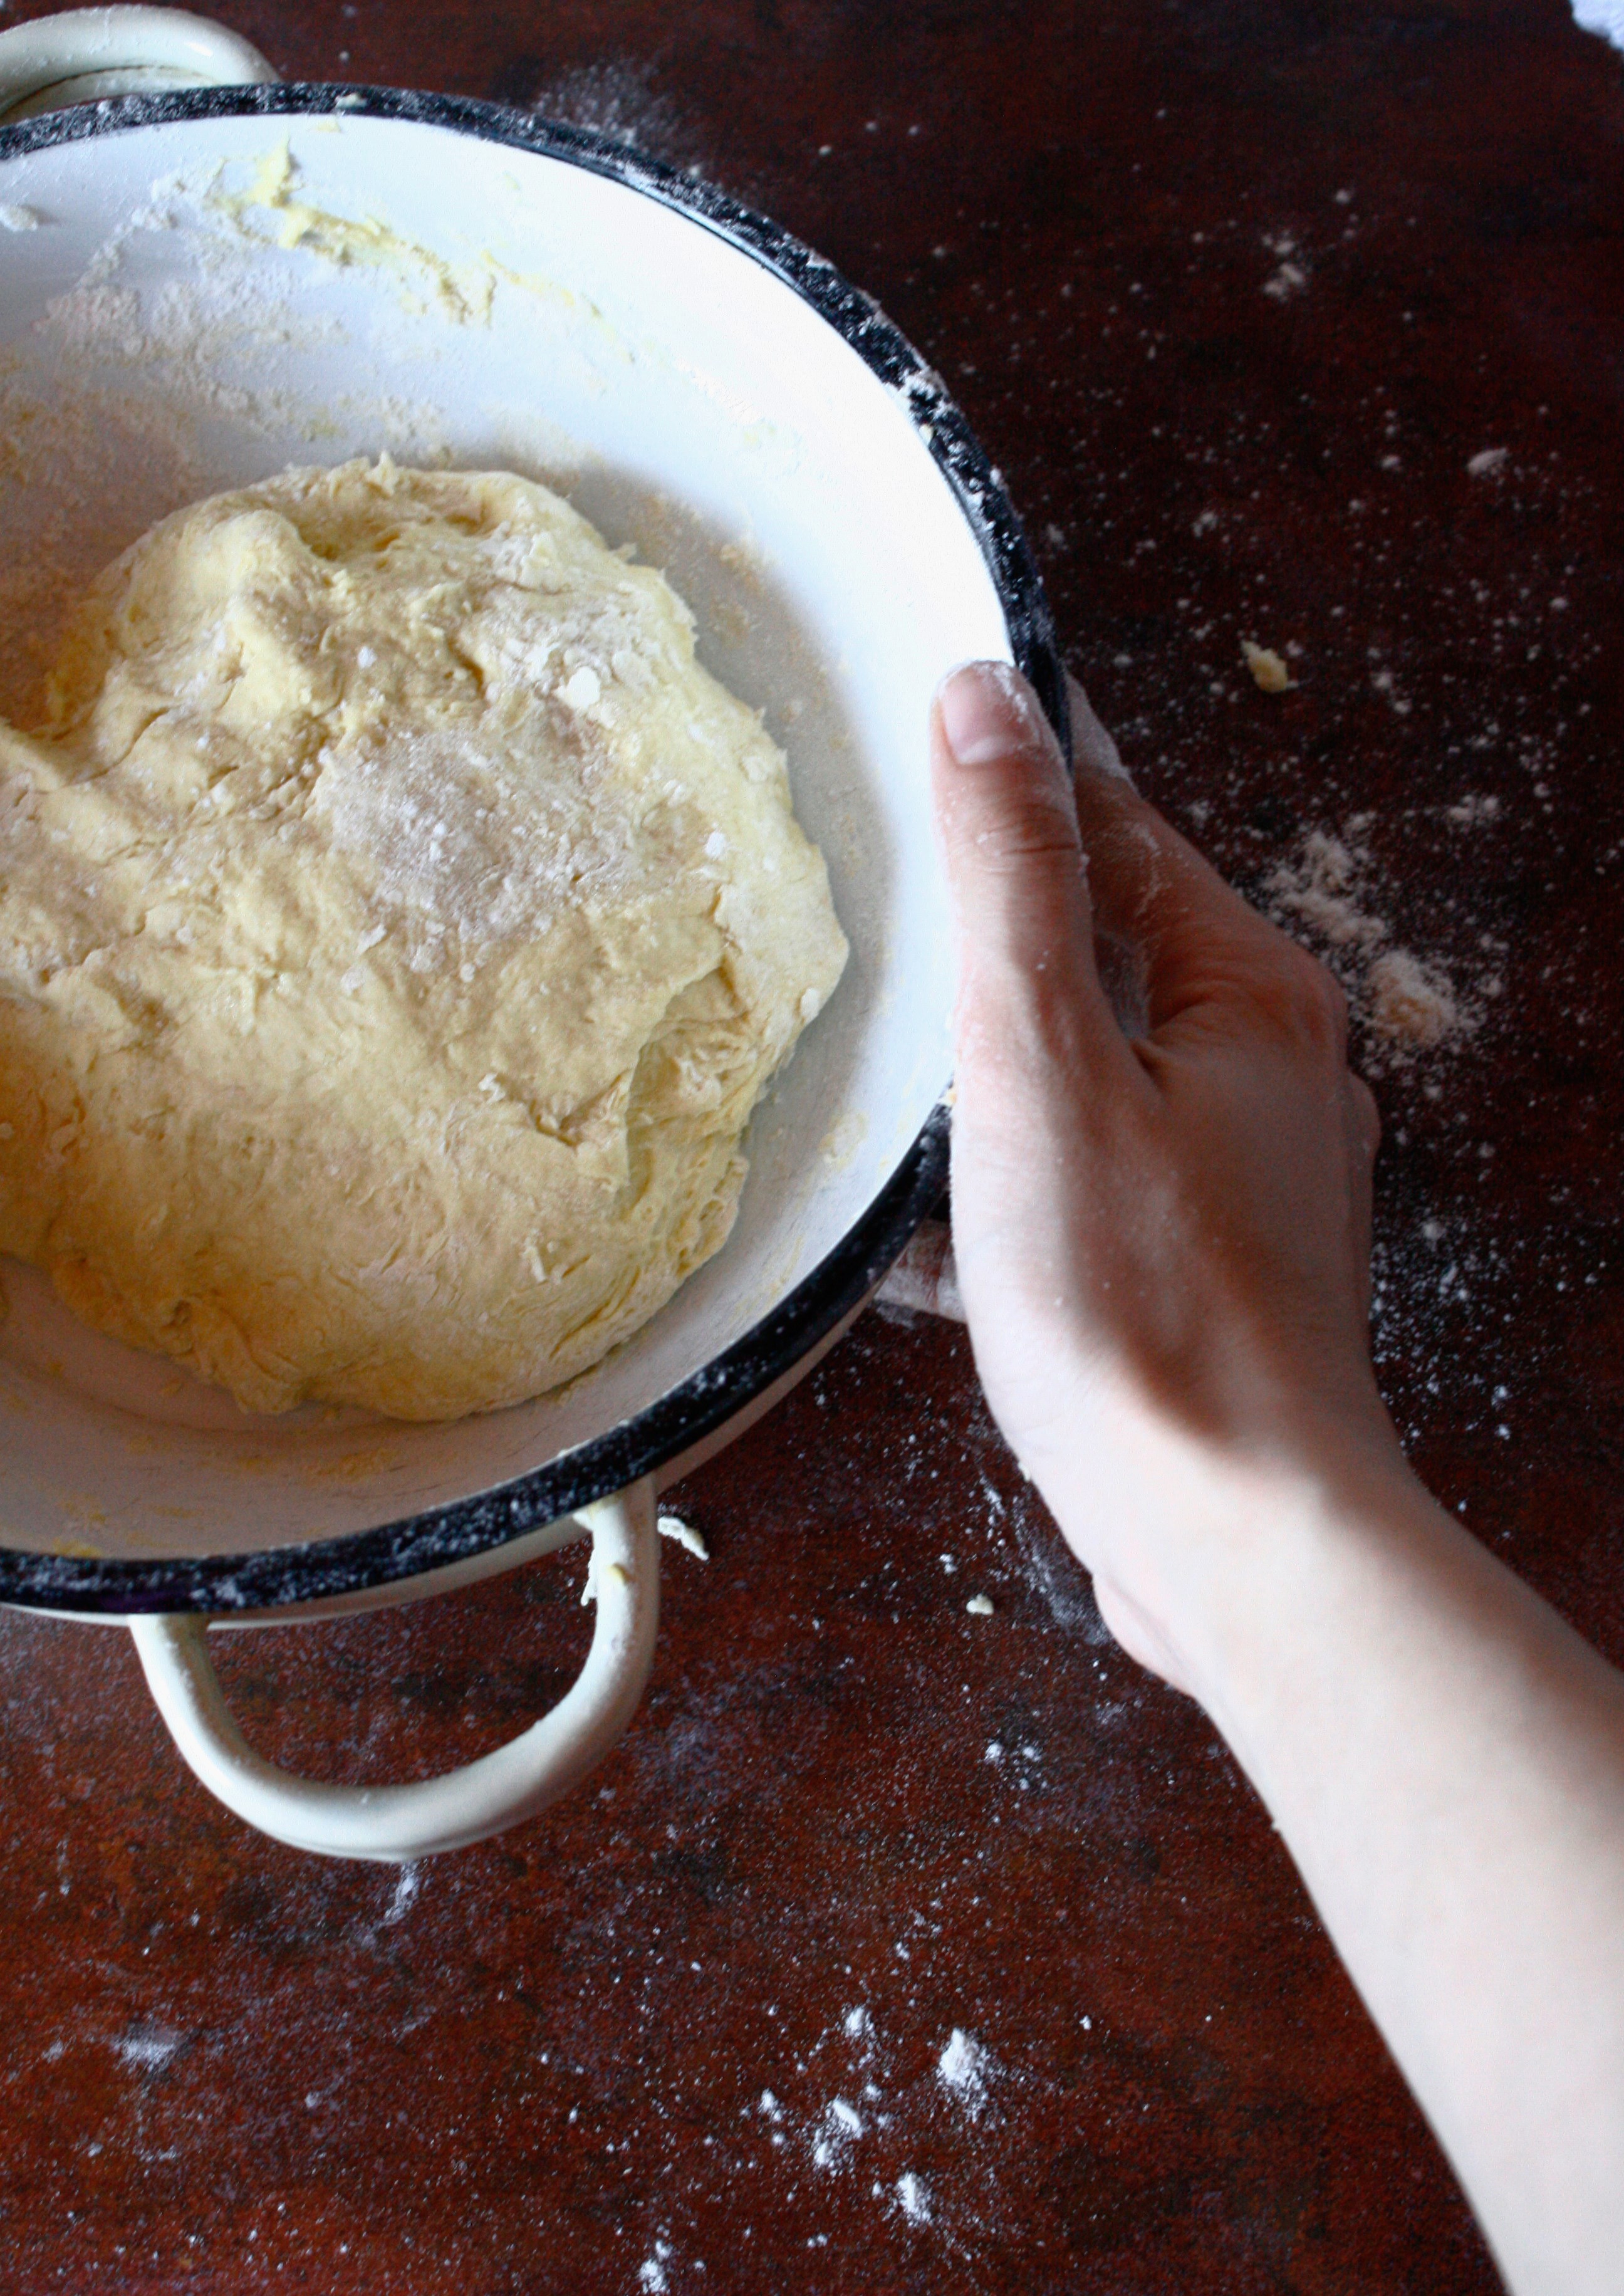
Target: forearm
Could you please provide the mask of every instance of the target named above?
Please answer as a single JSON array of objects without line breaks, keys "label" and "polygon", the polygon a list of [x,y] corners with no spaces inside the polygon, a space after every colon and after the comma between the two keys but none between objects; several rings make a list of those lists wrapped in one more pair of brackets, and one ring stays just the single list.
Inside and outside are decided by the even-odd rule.
[{"label": "forearm", "polygon": [[1616,2288],[1624,2176],[1624,1690],[1618,1677],[1547,1608],[1455,1525],[1407,1476],[1379,1472],[1341,1480],[1335,1493],[1298,1487],[1282,1497],[1268,1536],[1249,1541],[1234,1581],[1185,1639],[1204,1701],[1274,1816],[1343,1958],[1473,2199],[1517,2296],[1578,2296]]}]

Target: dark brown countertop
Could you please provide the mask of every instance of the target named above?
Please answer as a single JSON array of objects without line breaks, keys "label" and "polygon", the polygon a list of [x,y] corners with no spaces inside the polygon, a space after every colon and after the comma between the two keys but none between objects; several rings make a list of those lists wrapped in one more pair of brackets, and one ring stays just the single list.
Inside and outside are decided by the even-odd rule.
[{"label": "dark brown countertop", "polygon": [[[160,1729],[120,1633],[12,1615],[0,1620],[5,1846],[0,2283],[6,2291],[708,2292],[1482,2292],[1497,2284],[1468,2215],[1255,1800],[1199,1713],[1123,1660],[985,1415],[962,1331],[873,1313],[784,1406],[678,1495],[714,1559],[673,1554],[652,1694],[626,1744],[576,1800],[500,1842],[406,1874],[308,1860],[250,1834],[193,1784]],[[1343,898],[1449,980],[1468,1027],[1382,1078],[1379,1355],[1396,1418],[1432,1487],[1616,1660],[1624,1660],[1624,1293],[1620,1261],[1624,814],[1624,59],[1574,29],[1559,0],[1398,0],[1382,12],[1215,0],[1025,9],[990,0],[814,7],[800,0],[324,6],[244,2],[220,11],[291,76],[395,81],[531,102],[628,135],[779,217],[872,291],[944,372],[1006,475],[1043,561],[1071,657],[1143,783],[1252,890],[1301,889],[1307,837],[1340,837],[1354,865]],[[583,1638],[576,1558],[404,1613],[232,1643],[223,1671],[250,1735],[280,1759],[353,1779],[426,1774],[515,1731],[556,1691]],[[1240,665],[1242,637],[1294,652],[1295,692],[1265,696]]]}]

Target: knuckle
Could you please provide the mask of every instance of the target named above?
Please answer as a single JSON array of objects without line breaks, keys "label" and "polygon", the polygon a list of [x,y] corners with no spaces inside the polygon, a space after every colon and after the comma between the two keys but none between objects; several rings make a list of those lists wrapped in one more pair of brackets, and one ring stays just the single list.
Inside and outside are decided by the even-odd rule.
[{"label": "knuckle", "polygon": [[1341,1056],[1348,1040],[1349,1003],[1341,988],[1326,966],[1307,951],[1288,941],[1280,951],[1260,999],[1267,1013],[1291,1037],[1312,1048]]},{"label": "knuckle", "polygon": [[1075,870],[1080,865],[1080,847],[1070,808],[1062,808],[1046,792],[1033,791],[1008,802],[978,840],[980,857],[988,865],[1012,873],[1059,864]]}]

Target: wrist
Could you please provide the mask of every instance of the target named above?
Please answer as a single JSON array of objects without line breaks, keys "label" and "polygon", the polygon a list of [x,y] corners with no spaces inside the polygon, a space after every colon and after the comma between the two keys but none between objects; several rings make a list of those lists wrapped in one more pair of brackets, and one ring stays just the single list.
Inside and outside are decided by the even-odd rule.
[{"label": "wrist", "polygon": [[1431,1574],[1442,1551],[1453,1555],[1460,1534],[1411,1471],[1394,1437],[1379,1443],[1338,1429],[1311,1455],[1248,1462],[1228,1478],[1228,1518],[1212,1525],[1185,1575],[1169,1634],[1191,1690],[1251,1771],[1252,1745],[1276,1734],[1285,1717],[1312,1699],[1347,1656],[1380,1633],[1398,1583]]},{"label": "wrist", "polygon": [[1023,1464],[1046,1496],[1070,1546],[1094,1574],[1102,1615],[1129,1652],[1188,1693],[1218,1720],[1259,1668],[1277,1664],[1292,1632],[1292,1607],[1314,1603],[1316,1582],[1333,1575],[1343,1552],[1374,1541],[1418,1536],[1444,1519],[1409,1467],[1372,1387],[1366,1409],[1341,1399],[1321,1409],[1281,1410],[1268,1437],[1243,1439],[1174,1423],[1139,1398],[1105,1393],[1094,1382],[1088,1409],[1068,1414],[1064,1445],[1022,1447]]}]

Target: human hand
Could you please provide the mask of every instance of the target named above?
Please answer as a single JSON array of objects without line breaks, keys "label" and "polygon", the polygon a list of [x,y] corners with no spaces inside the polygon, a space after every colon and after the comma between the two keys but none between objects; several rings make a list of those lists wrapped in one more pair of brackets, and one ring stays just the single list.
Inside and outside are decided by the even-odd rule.
[{"label": "human hand", "polygon": [[[1343,999],[1323,968],[1250,909],[1122,779],[1112,746],[1074,688],[1079,756],[1075,800],[1031,691],[1008,669],[980,664],[947,681],[932,726],[938,822],[959,925],[961,978],[953,1163],[956,1269],[979,1367],[997,1419],[1094,1578],[1103,1617],[1128,1652],[1203,1702],[1266,1803],[1359,1988],[1461,2175],[1518,2296],[1599,2296],[1618,2287],[1617,2194],[1624,2160],[1624,1988],[1617,1945],[1624,1898],[1624,1685],[1606,1663],[1429,1497],[1408,1472],[1374,1388],[1365,1331],[1374,1103],[1348,1070]],[[1142,1013],[1121,1026],[1103,988],[1099,953],[1136,971]]]},{"label": "human hand", "polygon": [[[1370,1091],[1348,1070],[1346,1002],[1325,968],[1255,913],[1132,788],[1079,687],[1071,689],[1078,754],[1075,794],[1031,689],[1005,665],[961,668],[943,685],[931,722],[937,821],[958,922],[960,966],[952,1215],[957,1268],[979,1369],[996,1419],[1095,1579],[1106,1623],[1141,1661],[1202,1695],[1200,1606],[1218,1595],[1236,1540],[1257,1542],[1282,1498],[1347,1473],[1407,1474],[1374,1386],[1367,1345],[1370,1176],[1380,1129]],[[1142,1009],[1126,1033],[1102,984],[1102,959]]]}]

